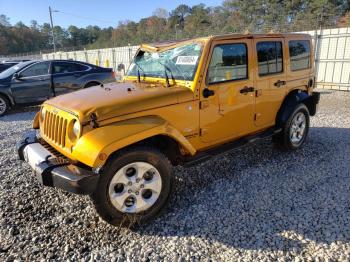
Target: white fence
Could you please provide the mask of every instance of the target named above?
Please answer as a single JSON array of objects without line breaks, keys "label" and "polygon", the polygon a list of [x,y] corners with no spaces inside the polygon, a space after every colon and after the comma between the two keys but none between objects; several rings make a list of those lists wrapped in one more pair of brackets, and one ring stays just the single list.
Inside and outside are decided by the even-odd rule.
[{"label": "white fence", "polygon": [[314,37],[315,51],[315,64],[317,83],[318,88],[350,91],[350,27],[346,28],[324,29],[323,30],[311,31],[306,32]]},{"label": "white fence", "polygon": [[[314,31],[309,31],[303,32],[311,35],[314,39],[315,51],[315,65],[317,80],[317,87],[321,88],[339,90],[345,90],[350,91],[350,27],[346,28],[325,29]],[[71,59],[90,63],[107,67],[112,67],[121,76],[124,74],[123,70],[118,72],[118,64],[124,64],[126,70],[127,69],[133,56],[134,56],[138,46],[127,46],[123,47],[102,49],[51,53],[42,55],[42,59]],[[11,57],[14,59],[17,57]],[[20,57],[23,59],[26,57]]]},{"label": "white fence", "polygon": [[127,46],[125,47],[111,48],[91,50],[74,51],[66,52],[60,52],[45,54],[42,55],[42,59],[46,60],[49,59],[70,59],[78,61],[82,61],[100,66],[113,68],[120,76],[124,74],[124,70],[118,72],[118,65],[123,64],[126,71],[128,67],[139,46]]}]

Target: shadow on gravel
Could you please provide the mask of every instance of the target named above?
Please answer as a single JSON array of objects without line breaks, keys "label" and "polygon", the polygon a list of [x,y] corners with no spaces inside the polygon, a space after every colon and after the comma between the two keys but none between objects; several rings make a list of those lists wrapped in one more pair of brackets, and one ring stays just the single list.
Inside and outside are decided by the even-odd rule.
[{"label": "shadow on gravel", "polygon": [[[310,129],[309,139],[303,148],[294,152],[282,153],[271,146],[270,140],[266,140],[254,145],[242,148],[191,169],[177,168],[176,173],[176,191],[171,201],[169,211],[139,232],[143,235],[172,236],[192,236],[196,239],[210,243],[217,242],[237,248],[251,250],[268,250],[301,251],[303,247],[311,242],[329,244],[336,241],[350,243],[350,129],[314,127]],[[219,252],[211,244],[213,253]]]},{"label": "shadow on gravel", "polygon": [[25,121],[32,120],[37,112],[41,109],[40,108],[39,106],[33,106],[29,107],[21,108],[16,108],[7,112],[5,116],[0,117],[0,122],[8,122]]}]

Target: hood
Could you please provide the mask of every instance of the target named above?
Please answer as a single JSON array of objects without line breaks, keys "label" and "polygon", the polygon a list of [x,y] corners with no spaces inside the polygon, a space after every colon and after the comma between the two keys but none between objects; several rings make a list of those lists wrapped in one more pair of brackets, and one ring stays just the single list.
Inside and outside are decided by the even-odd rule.
[{"label": "hood", "polygon": [[0,85],[7,85],[11,82],[12,76],[12,74],[10,77],[2,78],[0,78]]},{"label": "hood", "polygon": [[73,113],[79,117],[80,121],[84,122],[90,119],[90,114],[94,113],[99,121],[113,117],[129,114],[149,109],[156,108],[187,101],[193,100],[194,96],[192,90],[183,86],[179,86],[165,87],[159,84],[143,83],[113,83],[102,86],[97,86],[81,90],[64,95],[59,96],[49,100],[45,103]]}]

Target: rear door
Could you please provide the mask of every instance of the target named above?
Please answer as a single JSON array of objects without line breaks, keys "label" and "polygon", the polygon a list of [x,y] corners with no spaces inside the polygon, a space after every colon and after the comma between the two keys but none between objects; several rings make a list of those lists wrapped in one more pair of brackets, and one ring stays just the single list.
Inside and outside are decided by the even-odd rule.
[{"label": "rear door", "polygon": [[52,68],[53,83],[55,94],[56,96],[62,94],[70,92],[78,89],[82,87],[84,83],[80,80],[86,73],[89,69],[89,67],[79,63],[58,61],[54,61]]},{"label": "rear door", "polygon": [[274,126],[277,113],[286,94],[286,66],[284,62],[284,38],[256,38],[254,41],[255,52],[256,56],[255,60],[257,63],[257,68],[255,78],[256,96],[255,121],[255,125],[260,128]]},{"label": "rear door", "polygon": [[49,60],[44,62],[39,62],[32,65],[19,72],[19,78],[13,78],[11,82],[11,91],[16,103],[33,103],[40,102],[44,101],[53,96],[51,85],[50,64]]}]

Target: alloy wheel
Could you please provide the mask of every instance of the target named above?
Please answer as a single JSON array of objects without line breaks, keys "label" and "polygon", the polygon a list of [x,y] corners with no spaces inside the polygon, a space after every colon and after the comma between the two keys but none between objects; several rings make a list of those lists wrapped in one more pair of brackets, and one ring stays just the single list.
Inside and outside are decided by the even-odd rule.
[{"label": "alloy wheel", "polygon": [[5,100],[1,97],[0,98],[0,115],[4,114],[7,108],[7,105]]},{"label": "alloy wheel", "polygon": [[291,124],[290,131],[290,139],[291,143],[295,145],[299,145],[302,141],[304,137],[306,126],[306,118],[304,114],[305,113],[299,112],[294,117]]}]

